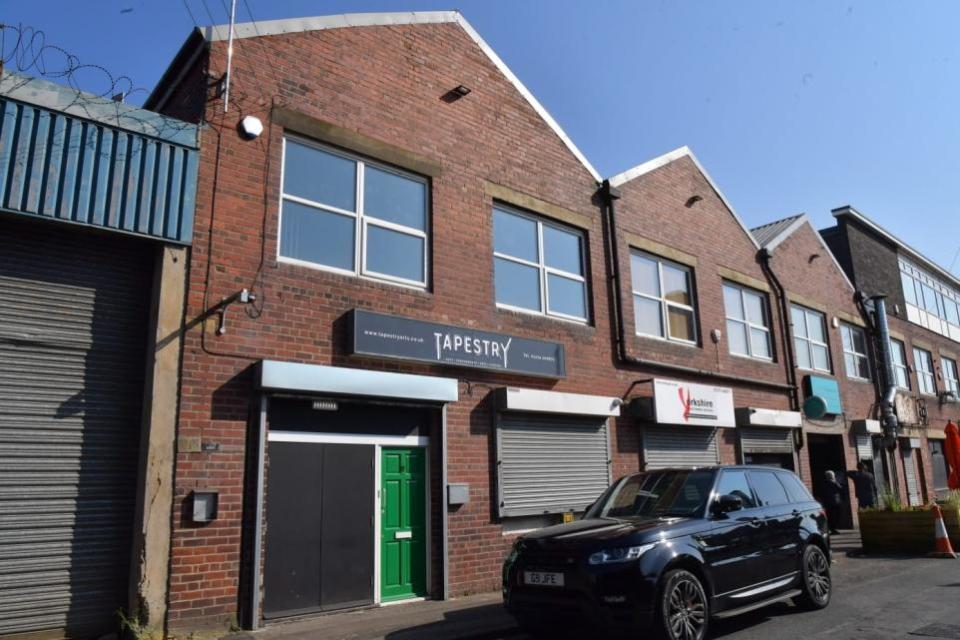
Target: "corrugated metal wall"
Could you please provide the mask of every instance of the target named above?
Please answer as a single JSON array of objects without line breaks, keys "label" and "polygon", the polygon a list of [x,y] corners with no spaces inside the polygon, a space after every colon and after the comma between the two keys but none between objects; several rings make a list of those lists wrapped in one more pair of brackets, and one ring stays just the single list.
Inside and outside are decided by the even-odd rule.
[{"label": "corrugated metal wall", "polygon": [[549,417],[530,414],[503,414],[499,426],[501,516],[533,515],[583,510],[601,495],[610,483],[608,435],[605,418]]},{"label": "corrugated metal wall", "polygon": [[137,479],[153,252],[151,246],[126,238],[0,219],[0,533],[0,635],[52,630],[73,637],[96,637],[117,628],[116,610],[126,605]]},{"label": "corrugated metal wall", "polygon": [[194,148],[38,106],[0,96],[0,208],[12,212],[106,228],[186,244],[191,241],[197,180],[198,151]]}]

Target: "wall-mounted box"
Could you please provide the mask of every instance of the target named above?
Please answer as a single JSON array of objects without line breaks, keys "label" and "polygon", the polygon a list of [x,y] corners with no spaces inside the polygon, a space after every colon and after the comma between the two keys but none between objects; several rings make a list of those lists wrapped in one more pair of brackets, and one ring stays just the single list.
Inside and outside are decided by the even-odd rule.
[{"label": "wall-mounted box", "polygon": [[448,485],[448,505],[453,506],[463,505],[469,503],[469,484],[465,483],[452,483]]}]

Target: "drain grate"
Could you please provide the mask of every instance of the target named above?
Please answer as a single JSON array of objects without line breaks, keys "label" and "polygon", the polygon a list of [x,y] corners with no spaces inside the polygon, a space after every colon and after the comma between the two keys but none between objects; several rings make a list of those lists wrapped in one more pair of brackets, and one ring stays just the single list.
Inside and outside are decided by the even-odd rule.
[{"label": "drain grate", "polygon": [[942,638],[952,640],[960,640],[960,626],[941,624],[931,624],[923,627],[914,631],[910,632],[910,635],[923,636],[937,638]]}]

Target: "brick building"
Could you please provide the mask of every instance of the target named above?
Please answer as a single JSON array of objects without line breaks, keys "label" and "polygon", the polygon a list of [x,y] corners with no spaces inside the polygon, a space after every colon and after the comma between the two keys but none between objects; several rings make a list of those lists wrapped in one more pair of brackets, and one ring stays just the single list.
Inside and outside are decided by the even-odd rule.
[{"label": "brick building", "polygon": [[[881,487],[887,482],[884,450],[881,443],[877,386],[878,376],[872,348],[873,334],[865,319],[854,286],[806,215],[801,214],[771,223],[753,230],[767,257],[767,264],[783,289],[783,304],[790,313],[790,344],[796,375],[795,383],[804,395],[802,477],[812,486],[815,496],[823,495],[820,489],[827,470],[833,470],[844,485],[843,470],[853,470],[861,460],[877,473],[877,482]],[[850,485],[849,500],[844,506],[840,527],[847,528],[855,524],[858,505],[856,493]],[[816,396],[838,400],[835,406],[825,408],[809,398]]]},{"label": "brick building", "polygon": [[884,295],[889,327],[896,414],[900,424],[897,433],[886,433],[896,440],[888,440],[887,477],[894,480],[903,501],[912,505],[925,504],[947,490],[947,470],[943,455],[944,428],[949,420],[956,422],[960,416],[957,358],[960,353],[960,280],[852,207],[843,207],[833,211],[837,224],[821,233],[856,287],[866,296]]},{"label": "brick building", "polygon": [[[194,31],[147,103],[150,108],[202,124],[196,219],[190,261],[178,428],[168,624],[174,630],[238,622],[250,628],[286,616],[422,597],[442,597],[499,589],[501,561],[517,533],[582,512],[614,477],[643,468],[745,461],[793,467],[809,478],[802,436],[801,393],[793,382],[784,314],[755,239],[688,148],[679,149],[604,181],[544,109],[472,28],[456,12],[354,15],[237,25],[230,80],[230,108],[225,111],[226,27]],[[847,297],[849,286],[829,275]]]}]

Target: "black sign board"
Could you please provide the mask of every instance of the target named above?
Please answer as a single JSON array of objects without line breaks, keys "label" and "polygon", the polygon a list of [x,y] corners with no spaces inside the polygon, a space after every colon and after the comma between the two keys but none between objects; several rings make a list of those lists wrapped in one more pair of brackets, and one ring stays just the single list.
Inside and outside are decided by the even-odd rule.
[{"label": "black sign board", "polygon": [[566,376],[563,344],[555,343],[380,314],[357,309],[352,312],[351,325],[352,332],[351,353],[358,355],[384,357],[464,367],[503,371],[541,377],[562,378]]}]

